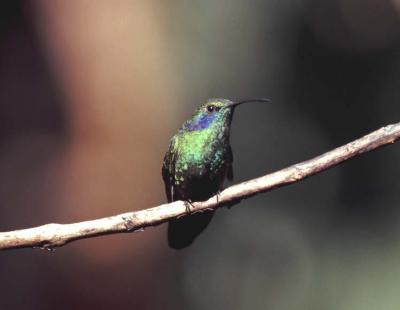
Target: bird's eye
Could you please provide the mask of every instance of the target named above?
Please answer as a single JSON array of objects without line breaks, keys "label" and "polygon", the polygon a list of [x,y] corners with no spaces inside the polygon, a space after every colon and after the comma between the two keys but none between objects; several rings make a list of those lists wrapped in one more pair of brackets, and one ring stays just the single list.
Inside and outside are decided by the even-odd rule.
[{"label": "bird's eye", "polygon": [[208,107],[207,105],[207,111],[211,113],[212,112],[214,111],[215,107],[213,105],[209,105]]}]

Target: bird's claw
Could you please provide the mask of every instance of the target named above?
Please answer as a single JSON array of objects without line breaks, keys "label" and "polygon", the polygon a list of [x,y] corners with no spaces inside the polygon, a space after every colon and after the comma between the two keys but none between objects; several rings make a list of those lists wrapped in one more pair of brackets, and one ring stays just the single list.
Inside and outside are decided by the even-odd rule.
[{"label": "bird's claw", "polygon": [[217,206],[219,203],[219,197],[221,193],[220,189],[216,194],[216,196]]},{"label": "bird's claw", "polygon": [[194,207],[191,201],[189,200],[185,200],[187,201],[184,201],[185,206],[187,215],[190,215],[191,213],[191,208],[195,208]]}]

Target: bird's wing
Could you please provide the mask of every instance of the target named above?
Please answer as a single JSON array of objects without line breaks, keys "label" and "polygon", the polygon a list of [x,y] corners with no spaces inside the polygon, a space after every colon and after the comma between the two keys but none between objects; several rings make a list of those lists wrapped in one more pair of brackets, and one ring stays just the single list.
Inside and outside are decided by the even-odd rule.
[{"label": "bird's wing", "polygon": [[175,137],[171,139],[171,140],[168,151],[165,153],[162,169],[162,176],[164,181],[166,194],[168,202],[170,202],[174,201],[174,182],[176,153],[174,149],[175,149]]},{"label": "bird's wing", "polygon": [[232,181],[234,176],[233,173],[233,155],[231,146],[229,144],[227,152],[227,179],[230,181]]},{"label": "bird's wing", "polygon": [[173,200],[173,183],[169,175],[169,173],[165,166],[166,165],[163,165],[162,170],[162,175],[164,182],[165,186],[165,190],[168,202],[172,202]]}]

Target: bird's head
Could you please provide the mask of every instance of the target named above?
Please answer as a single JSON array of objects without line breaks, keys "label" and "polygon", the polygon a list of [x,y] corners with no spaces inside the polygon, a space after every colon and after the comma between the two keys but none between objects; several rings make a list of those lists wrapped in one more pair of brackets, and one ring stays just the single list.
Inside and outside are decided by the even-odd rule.
[{"label": "bird's head", "polygon": [[210,99],[199,107],[196,111],[192,118],[187,121],[184,125],[184,129],[191,131],[197,130],[201,130],[206,129],[213,125],[218,124],[225,125],[229,124],[232,118],[234,110],[238,105],[249,102],[270,102],[270,100],[262,98],[251,99],[238,101],[234,101],[226,99],[220,98],[216,98],[214,99]]}]

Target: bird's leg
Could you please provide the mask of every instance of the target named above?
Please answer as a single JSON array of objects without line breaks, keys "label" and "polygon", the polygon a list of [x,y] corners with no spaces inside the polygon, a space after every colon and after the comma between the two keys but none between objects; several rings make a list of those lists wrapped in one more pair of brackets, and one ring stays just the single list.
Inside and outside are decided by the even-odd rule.
[{"label": "bird's leg", "polygon": [[219,195],[221,194],[221,190],[218,190],[216,194],[217,206],[219,203]]},{"label": "bird's leg", "polygon": [[184,201],[184,202],[186,210],[187,215],[190,215],[191,213],[191,207],[194,208],[194,207],[191,200],[189,199],[187,200]]}]

